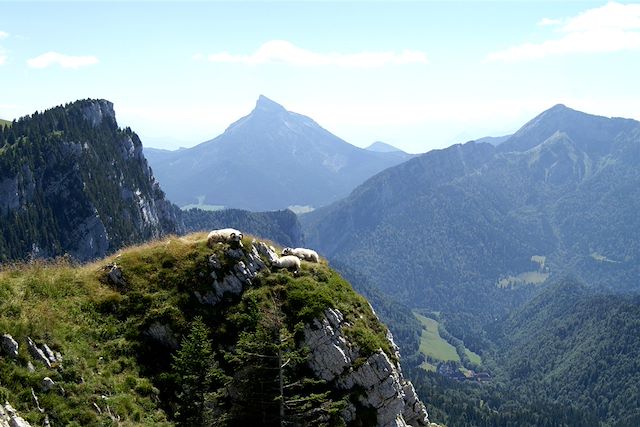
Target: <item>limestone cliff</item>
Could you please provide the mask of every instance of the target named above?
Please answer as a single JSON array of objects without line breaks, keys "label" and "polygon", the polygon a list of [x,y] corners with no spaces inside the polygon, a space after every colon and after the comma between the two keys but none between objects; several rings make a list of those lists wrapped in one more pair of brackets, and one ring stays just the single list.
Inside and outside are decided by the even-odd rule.
[{"label": "limestone cliff", "polygon": [[143,154],[140,139],[131,129],[119,129],[112,104],[104,100],[83,100],[21,118],[9,128],[0,129],[0,256],[0,260],[21,259],[26,257],[43,258],[68,254],[81,261],[100,257],[125,245],[160,236],[168,232],[179,232],[183,228],[177,209],[166,200]]}]

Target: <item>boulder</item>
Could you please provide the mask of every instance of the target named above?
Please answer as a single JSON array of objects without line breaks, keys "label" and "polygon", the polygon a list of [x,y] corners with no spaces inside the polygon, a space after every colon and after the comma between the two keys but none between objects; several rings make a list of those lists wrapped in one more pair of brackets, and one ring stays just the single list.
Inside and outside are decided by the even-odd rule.
[{"label": "boulder", "polygon": [[55,383],[52,379],[48,377],[44,377],[41,383],[41,388],[43,392],[47,392],[52,389],[55,385]]},{"label": "boulder", "polygon": [[17,358],[19,345],[13,338],[10,334],[3,334],[0,338],[0,346],[2,349],[3,353],[12,358]]}]

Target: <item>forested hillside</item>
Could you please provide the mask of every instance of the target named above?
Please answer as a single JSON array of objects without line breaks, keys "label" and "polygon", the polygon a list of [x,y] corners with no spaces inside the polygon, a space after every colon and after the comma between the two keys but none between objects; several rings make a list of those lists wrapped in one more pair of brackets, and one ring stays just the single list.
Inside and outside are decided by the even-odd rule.
[{"label": "forested hillside", "polygon": [[0,260],[21,259],[28,257],[54,257],[67,253],[81,261],[101,256],[125,245],[182,230],[176,207],[164,199],[164,195],[146,162],[138,136],[130,128],[120,129],[117,125],[112,103],[102,100],[84,100],[58,107],[16,120],[11,127],[0,127]]},{"label": "forested hillside", "polygon": [[206,231],[219,228],[232,227],[249,234],[260,235],[283,246],[298,247],[303,245],[303,237],[301,227],[297,217],[293,212],[289,210],[262,212],[253,212],[235,209],[228,209],[213,211],[208,211],[194,208],[182,211],[182,216],[187,232]]},{"label": "forested hillside", "polygon": [[640,421],[640,319],[640,296],[629,296],[598,294],[569,278],[551,286],[522,308],[514,312],[505,321],[496,323],[493,338],[497,345],[494,362],[500,368],[514,393],[525,396],[543,396],[560,405],[573,405],[587,409],[611,425],[634,426]]},{"label": "forested hillside", "polygon": [[570,272],[588,284],[616,291],[638,289],[635,279],[640,273],[640,217],[634,213],[640,209],[640,123],[632,120],[603,118],[557,106],[538,116],[501,145],[469,143],[433,151],[382,172],[361,185],[345,200],[302,216],[302,221],[308,243],[319,249],[329,258],[355,266],[374,279],[377,286],[414,306],[456,313],[474,313],[488,320],[531,292],[526,285],[543,283],[549,276]]}]

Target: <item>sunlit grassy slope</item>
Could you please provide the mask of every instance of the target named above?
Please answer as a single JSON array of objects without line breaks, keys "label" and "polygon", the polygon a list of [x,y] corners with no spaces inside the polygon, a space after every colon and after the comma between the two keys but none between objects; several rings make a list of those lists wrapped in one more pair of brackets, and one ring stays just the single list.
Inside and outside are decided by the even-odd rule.
[{"label": "sunlit grassy slope", "polygon": [[[460,362],[461,360],[457,352],[455,347],[445,340],[440,334],[438,330],[438,321],[424,316],[414,311],[415,316],[423,326],[423,330],[420,339],[420,345],[419,349],[421,353],[425,355],[429,360],[423,363],[422,367],[427,370],[435,370],[435,364],[439,361],[453,361]],[[466,348],[463,349],[470,362],[476,365],[481,365],[481,357],[477,354]]]},{"label": "sunlit grassy slope", "polygon": [[[214,253],[221,259],[223,271],[229,271],[235,262],[226,255],[226,244],[208,249],[204,233],[198,233],[183,237],[172,237],[131,248],[94,263],[78,266],[66,260],[0,266],[0,333],[10,333],[20,345],[18,360],[0,354],[0,401],[8,400],[33,425],[42,425],[45,417],[35,406],[31,393],[33,388],[53,425],[89,426],[108,425],[172,425],[171,401],[174,397],[166,379],[170,371],[173,351],[151,340],[148,333],[150,325],[156,322],[169,326],[179,343],[195,316],[202,317],[210,329],[213,346],[224,345],[225,352],[233,348],[242,323],[254,318],[264,304],[279,300],[291,334],[300,334],[300,325],[318,316],[328,307],[339,308],[352,325],[346,333],[362,350],[363,357],[379,348],[392,353],[385,338],[386,329],[377,319],[364,298],[353,291],[350,285],[324,263],[318,264],[303,263],[301,274],[264,270],[239,297],[226,297],[215,308],[198,302],[193,292],[210,290],[211,282],[208,259]],[[51,370],[34,360],[26,346],[27,336],[62,353],[63,363]],[[119,287],[109,283],[105,266],[114,263],[122,269],[127,284]],[[41,389],[42,378],[51,377],[60,387],[45,393]],[[251,238],[244,237],[244,257],[251,246]],[[30,360],[36,368],[32,373],[27,367]]]}]

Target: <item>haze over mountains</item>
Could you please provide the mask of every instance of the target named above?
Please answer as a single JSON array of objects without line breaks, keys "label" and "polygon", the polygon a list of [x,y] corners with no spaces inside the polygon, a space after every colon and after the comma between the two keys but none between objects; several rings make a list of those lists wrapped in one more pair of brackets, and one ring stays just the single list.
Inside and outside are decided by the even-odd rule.
[{"label": "haze over mountains", "polygon": [[638,285],[630,278],[637,277],[640,252],[640,218],[636,213],[640,207],[640,174],[637,166],[640,161],[640,122],[626,119],[610,119],[586,114],[558,105],[541,114],[500,145],[473,142],[430,152],[378,174],[357,188],[346,199],[302,217],[308,242],[330,258],[361,266],[383,290],[399,296],[414,305],[442,309],[468,292],[495,295],[498,284],[519,285],[529,280],[537,282],[548,276],[570,272],[597,286],[613,289],[637,289]]},{"label": "haze over mountains", "polygon": [[362,149],[348,143],[324,129],[309,117],[291,112],[264,96],[260,96],[253,111],[228,127],[222,135],[191,148],[172,151],[145,148],[145,153],[154,172],[171,201],[181,206],[196,204],[212,205],[253,210],[274,210],[296,205],[316,207],[323,206],[348,195],[351,190],[375,173],[406,160],[410,156],[401,152],[381,152]]},{"label": "haze over mountains", "polygon": [[[497,386],[479,387],[450,384],[416,365],[418,390],[423,396],[437,395],[436,410],[447,425],[594,425],[637,426],[639,393],[634,380],[638,371],[637,340],[632,331],[639,322],[640,223],[640,121],[594,116],[557,105],[534,118],[502,143],[471,142],[427,153],[381,172],[355,189],[348,198],[300,217],[307,242],[337,265],[347,265],[350,277],[364,276],[362,281],[438,320],[441,329],[481,355]],[[416,348],[419,341],[407,333],[412,324],[405,319],[398,325],[404,332],[403,348]],[[487,407],[472,405],[470,401],[493,402]]]},{"label": "haze over mountains", "polygon": [[[640,258],[640,123],[634,120],[593,116],[559,105],[541,113],[510,137],[486,138],[427,153],[405,161],[409,155],[381,142],[360,150],[333,136],[312,121],[261,97],[252,113],[231,126],[224,135],[192,149],[175,151],[149,150],[168,166],[173,158],[185,173],[200,167],[200,188],[226,189],[240,200],[254,204],[262,184],[288,184],[297,201],[329,186],[316,175],[328,176],[328,160],[345,159],[344,167],[329,169],[344,188],[358,158],[399,163],[369,178],[344,199],[300,217],[287,210],[271,212],[181,210],[166,200],[144,157],[140,140],[132,130],[118,128],[112,103],[102,100],[80,101],[25,117],[0,129],[0,260],[7,261],[29,257],[51,258],[65,253],[83,262],[132,244],[174,233],[230,226],[292,246],[304,245],[319,250],[372,304],[393,332],[404,353],[406,372],[415,377],[417,390],[434,411],[447,425],[596,425],[635,426],[640,418],[637,387],[638,357],[637,337]],[[175,248],[169,240],[128,252],[131,260],[115,293],[99,304],[94,314],[118,312],[117,324],[131,313],[114,308],[130,302],[129,286],[148,273],[149,288],[133,290],[133,298],[156,300],[146,295],[169,279],[184,292],[179,296],[181,311],[170,304],[150,316],[146,304],[134,303],[141,323],[152,329],[165,325],[184,334],[201,302],[192,288],[206,296],[211,285],[200,282],[216,268],[204,243],[180,237]],[[436,374],[423,371],[441,362],[424,353],[423,330],[411,309],[431,317],[466,369],[487,369],[494,378],[483,386],[449,385]],[[283,282],[286,272],[264,277],[284,285],[277,297],[301,310],[330,307],[346,297],[324,295],[330,269],[305,266],[300,277]],[[244,257],[232,270],[238,274],[254,254],[246,238],[244,253],[215,248],[226,261]],[[26,280],[18,278],[8,292],[7,313],[13,313]],[[39,421],[42,414],[20,400],[22,385],[18,384],[11,391],[28,416]],[[69,273],[104,282],[105,272],[64,270],[57,287]],[[1,358],[0,364],[18,375],[27,375],[27,368]],[[374,352],[379,344],[369,345],[369,328],[354,334]],[[294,173],[308,172],[297,187],[285,178]],[[155,415],[180,418],[168,404]],[[161,378],[139,377],[171,392]],[[223,167],[221,159],[251,159],[249,164],[229,161],[233,168]],[[141,373],[154,361],[139,353]],[[47,298],[59,291],[42,290],[39,278],[32,282]],[[210,333],[219,335],[218,320],[210,318]],[[223,297],[230,307],[245,295]],[[263,160],[275,152],[277,168]],[[310,294],[295,294],[303,281]],[[380,336],[386,331],[373,321],[373,331]],[[248,388],[241,397],[255,403]],[[65,339],[57,338],[56,347],[65,349]],[[231,335],[231,346],[239,343],[239,336]],[[71,401],[57,404],[77,410]],[[21,306],[22,312],[35,313],[31,307]],[[271,292],[272,282],[258,292]],[[155,338],[142,334],[140,343]],[[369,306],[361,299],[358,311]]]}]

